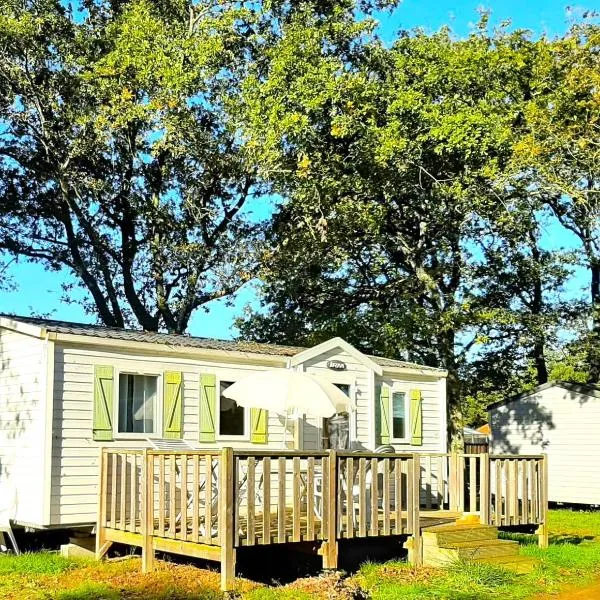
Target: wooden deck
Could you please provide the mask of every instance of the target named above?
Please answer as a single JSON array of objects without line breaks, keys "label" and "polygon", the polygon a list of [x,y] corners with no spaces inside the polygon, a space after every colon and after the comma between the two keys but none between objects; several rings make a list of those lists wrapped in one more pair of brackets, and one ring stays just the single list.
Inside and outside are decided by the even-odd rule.
[{"label": "wooden deck", "polygon": [[97,555],[100,559],[114,541],[142,547],[143,569],[152,570],[154,551],[167,551],[221,562],[222,589],[230,589],[234,578],[236,548],[264,545],[310,542],[319,549],[325,569],[337,567],[339,540],[395,536],[409,537],[409,560],[418,565],[422,559],[421,532],[426,527],[452,522],[465,513],[475,515],[482,524],[503,526],[529,524],[539,526],[540,543],[547,543],[547,464],[544,456],[343,453],[337,452],[277,452],[224,449],[220,451],[166,451],[103,449],[101,459],[97,538]]}]

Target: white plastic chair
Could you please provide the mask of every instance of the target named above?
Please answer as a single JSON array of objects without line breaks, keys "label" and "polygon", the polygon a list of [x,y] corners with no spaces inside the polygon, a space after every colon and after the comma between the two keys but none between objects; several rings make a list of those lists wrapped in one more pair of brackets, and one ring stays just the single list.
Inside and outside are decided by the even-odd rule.
[{"label": "white plastic chair", "polygon": [[[353,498],[354,513],[352,517],[354,524],[358,521],[359,506],[360,498],[360,487],[358,483],[352,482],[347,482],[342,478],[343,491],[347,494],[350,487]],[[366,493],[367,521],[371,522],[371,502],[372,484],[374,474],[370,462],[367,465],[365,477]],[[390,474],[384,472],[384,463],[378,460],[377,471],[375,475],[378,479],[378,488],[382,490],[383,479]],[[373,451],[377,454],[395,454],[395,448],[390,445],[381,445]],[[354,476],[356,479],[356,472]]]}]

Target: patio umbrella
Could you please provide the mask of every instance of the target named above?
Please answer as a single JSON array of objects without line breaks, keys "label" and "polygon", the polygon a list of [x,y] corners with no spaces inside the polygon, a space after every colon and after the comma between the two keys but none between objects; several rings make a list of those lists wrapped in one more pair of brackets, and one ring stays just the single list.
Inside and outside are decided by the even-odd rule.
[{"label": "patio umbrella", "polygon": [[235,383],[222,392],[225,397],[235,400],[239,406],[254,408],[260,408],[286,415],[293,411],[297,413],[327,418],[337,413],[348,412],[355,409],[353,401],[342,391],[332,383],[313,375],[302,372],[296,372],[284,369],[278,369],[255,373]]}]

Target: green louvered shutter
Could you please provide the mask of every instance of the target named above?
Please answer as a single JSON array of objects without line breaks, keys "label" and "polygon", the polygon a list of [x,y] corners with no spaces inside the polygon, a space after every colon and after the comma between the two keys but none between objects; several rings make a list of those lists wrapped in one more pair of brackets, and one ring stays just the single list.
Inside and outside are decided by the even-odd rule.
[{"label": "green louvered shutter", "polygon": [[109,441],[113,440],[113,400],[114,378],[114,369],[110,366],[96,366],[94,372],[94,396],[93,419],[93,439],[96,441]]},{"label": "green louvered shutter", "polygon": [[216,392],[216,376],[212,374],[203,374],[200,378],[200,395],[199,418],[199,442],[215,442]]},{"label": "green louvered shutter", "polygon": [[419,446],[423,444],[423,431],[422,397],[420,390],[413,389],[410,393],[410,398],[411,402],[410,409],[411,437],[411,444]]},{"label": "green louvered shutter", "polygon": [[263,409],[253,408],[252,407],[250,416],[251,418],[251,442],[257,444],[268,444],[268,411]]},{"label": "green louvered shutter", "polygon": [[378,445],[389,444],[390,442],[390,391],[389,387],[385,385],[381,385],[379,388],[379,395],[376,409],[376,437]]},{"label": "green louvered shutter", "polygon": [[164,391],[163,414],[163,437],[170,439],[182,439],[183,403],[182,374],[181,372],[168,371],[164,373]]}]

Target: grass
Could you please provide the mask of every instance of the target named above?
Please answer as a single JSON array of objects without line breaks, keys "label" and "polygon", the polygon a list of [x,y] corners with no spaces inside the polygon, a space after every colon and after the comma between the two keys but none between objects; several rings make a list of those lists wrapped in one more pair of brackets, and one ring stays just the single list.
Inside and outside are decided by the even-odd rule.
[{"label": "grass", "polygon": [[[549,519],[550,547],[546,550],[538,549],[536,536],[521,534],[503,534],[504,538],[517,540],[522,544],[520,554],[538,559],[541,563],[531,574],[519,576],[493,565],[470,563],[458,563],[446,569],[412,567],[404,562],[394,561],[382,564],[365,563],[355,575],[345,577],[337,573],[302,579],[285,586],[265,586],[240,579],[237,596],[244,600],[442,600],[527,600],[538,594],[552,594],[565,585],[583,585],[600,577],[600,512],[578,512],[566,510],[551,510]],[[97,563],[79,559],[67,559],[49,551],[18,556],[0,555],[0,597],[4,600],[224,600],[219,588],[219,572],[159,561],[157,571],[147,575],[142,575],[138,558]]]},{"label": "grass", "polygon": [[58,554],[50,552],[38,552],[36,553],[25,553],[19,556],[11,555],[0,555],[0,575],[45,575],[62,573],[69,570],[76,568],[82,565],[84,561],[65,558]]},{"label": "grass", "polygon": [[522,544],[520,554],[540,560],[539,565],[531,574],[518,576],[493,565],[470,563],[459,563],[446,570],[429,569],[412,569],[404,563],[388,563],[384,565],[368,564],[363,566],[355,577],[373,600],[414,600],[418,598],[446,600],[490,600],[501,597],[505,600],[525,600],[539,594],[553,594],[566,584],[584,585],[600,576],[600,512],[579,512],[567,510],[552,510],[549,517],[550,547],[544,551],[537,546],[537,535],[504,533],[501,537],[518,541]]}]

